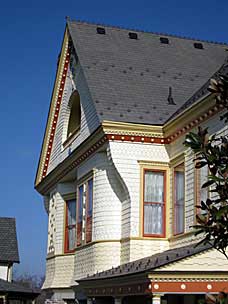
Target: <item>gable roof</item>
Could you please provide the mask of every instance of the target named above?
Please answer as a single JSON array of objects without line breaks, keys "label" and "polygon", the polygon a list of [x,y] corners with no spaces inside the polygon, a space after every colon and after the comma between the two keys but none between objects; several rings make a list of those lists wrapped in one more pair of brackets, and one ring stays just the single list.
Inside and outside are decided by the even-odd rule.
[{"label": "gable roof", "polygon": [[164,251],[135,261],[120,265],[120,266],[101,272],[95,274],[79,280],[77,280],[78,282],[102,279],[105,279],[117,277],[121,277],[126,275],[130,275],[144,272],[152,271],[158,268],[183,259],[212,248],[212,246],[207,244],[208,245],[200,245],[196,246],[197,243],[192,244],[182,247],[180,247]]},{"label": "gable roof", "polygon": [[[204,41],[200,41],[204,49],[198,49],[193,46],[196,40],[139,31],[133,31],[138,34],[138,39],[129,39],[129,30],[108,26],[104,26],[106,34],[97,34],[98,25],[68,20],[67,24],[72,41],[87,81],[101,123],[104,120],[157,125],[162,125],[198,90],[202,87],[213,74],[221,67],[225,60],[227,45]],[[165,37],[169,39],[169,44],[160,43],[160,37]],[[168,97],[172,97],[175,104],[168,104]]]},{"label": "gable roof", "polygon": [[18,245],[17,243],[16,226],[15,219],[13,218],[0,217],[0,262],[15,262],[19,263]]}]

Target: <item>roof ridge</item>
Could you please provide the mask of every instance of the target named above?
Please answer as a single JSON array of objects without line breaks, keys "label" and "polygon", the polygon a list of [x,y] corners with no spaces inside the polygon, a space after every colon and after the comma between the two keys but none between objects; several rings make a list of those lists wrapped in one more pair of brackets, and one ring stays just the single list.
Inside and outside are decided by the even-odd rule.
[{"label": "roof ridge", "polygon": [[90,21],[84,20],[79,20],[81,19],[75,20],[72,19],[72,21],[68,16],[66,19],[67,23],[77,23],[91,25],[95,25],[108,27],[114,29],[130,30],[133,31],[144,33],[152,34],[162,36],[167,36],[180,39],[204,42],[212,44],[221,45],[227,45],[228,47],[228,42],[223,42],[208,40],[193,38],[191,37],[178,35],[161,32],[155,32],[147,30],[140,29],[128,27],[121,26],[108,24],[97,22]]}]

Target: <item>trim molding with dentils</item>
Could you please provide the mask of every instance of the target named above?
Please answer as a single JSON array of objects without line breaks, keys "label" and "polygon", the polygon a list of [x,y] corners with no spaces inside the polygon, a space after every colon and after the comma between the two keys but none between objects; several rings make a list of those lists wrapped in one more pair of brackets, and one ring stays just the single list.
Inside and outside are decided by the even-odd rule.
[{"label": "trim molding with dentils", "polygon": [[70,57],[70,48],[68,44],[67,49],[67,53],[66,53],[63,67],[63,71],[59,86],[58,92],[56,94],[56,99],[54,113],[54,117],[52,121],[51,128],[50,127],[51,132],[49,136],[46,153],[44,167],[43,165],[42,176],[43,179],[46,176],[51,153],[54,140],[54,137],[56,129],[58,118],[59,115],[61,102],[66,79],[67,73]]},{"label": "trim molding with dentils", "polygon": [[39,184],[45,176],[46,176],[49,162],[55,134],[60,108],[66,77],[67,72],[69,63],[70,55],[69,34],[66,28],[64,35],[62,46],[61,54],[57,65],[57,69],[54,87],[53,89],[49,111],[48,117],[46,125],[45,132],[42,145],[40,157],[35,182],[35,186]]},{"label": "trim molding with dentils", "polygon": [[[223,109],[223,107],[219,107],[215,105],[206,110],[192,121],[182,128],[182,130],[178,130],[174,133],[168,133],[171,134],[167,137],[161,137],[161,127],[156,128],[158,132],[152,134],[156,136],[141,136],[137,135],[141,132],[141,130],[137,130],[137,126],[130,124],[124,124],[123,135],[120,135],[121,131],[121,127],[124,123],[116,123],[110,122],[112,129],[111,134],[108,128],[109,122],[105,122],[105,127],[102,126],[99,128],[84,141],[81,146],[74,150],[70,156],[63,162],[58,165],[51,173],[44,176],[43,177],[40,182],[36,185],[36,189],[42,194],[43,194],[53,185],[57,182],[68,173],[84,161],[90,156],[98,150],[104,143],[109,142],[115,141],[122,142],[135,142],[145,144],[170,144],[178,138],[188,132],[195,127],[204,121],[210,118]],[[147,130],[149,129],[155,131],[154,126],[146,126],[145,128]],[[131,135],[125,135],[130,128]],[[76,154],[78,156],[75,160],[74,158]],[[137,134],[135,136],[132,134]]]},{"label": "trim molding with dentils", "polygon": [[[65,161],[60,163],[56,168],[52,170],[50,174],[47,174],[36,187],[37,191],[42,194],[45,195],[51,187],[61,180],[61,178],[62,178],[88,158],[104,145],[108,140],[106,135],[102,134],[99,133],[100,129],[95,132],[94,137],[94,138],[89,137],[79,148],[74,150],[65,160]],[[88,140],[90,143],[89,148],[85,148],[88,147]]]}]

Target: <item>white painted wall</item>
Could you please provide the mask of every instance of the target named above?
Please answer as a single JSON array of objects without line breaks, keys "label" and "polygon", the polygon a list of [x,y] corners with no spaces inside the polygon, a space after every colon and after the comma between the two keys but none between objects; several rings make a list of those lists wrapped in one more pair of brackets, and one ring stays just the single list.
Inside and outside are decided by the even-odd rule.
[{"label": "white painted wall", "polygon": [[8,266],[6,265],[1,265],[0,263],[0,279],[7,280]]},{"label": "white painted wall", "polygon": [[[115,266],[163,251],[167,249],[185,245],[197,241],[192,233],[180,238],[163,239],[142,239],[140,233],[140,208],[141,204],[140,197],[140,166],[139,161],[149,162],[168,162],[180,153],[184,153],[185,167],[185,232],[190,232],[194,223],[194,170],[193,155],[191,151],[183,146],[184,135],[178,140],[167,146],[155,144],[120,142],[111,142],[94,155],[90,157],[78,167],[72,182],[59,184],[55,188],[51,194],[51,198],[49,202],[49,237],[48,246],[53,245],[49,253],[54,254],[54,258],[47,260],[47,275],[44,288],[58,288],[70,286],[75,280]],[[87,174],[93,172],[94,184],[94,196],[92,238],[93,243],[76,249],[75,255],[63,255],[64,237],[64,194],[71,193],[76,189],[77,180],[81,180]],[[210,127],[210,132],[217,132],[221,134],[228,134],[228,127],[223,125],[218,119],[213,118],[202,125]],[[170,208],[166,210],[169,221],[169,228],[172,233],[172,191],[170,191]],[[169,181],[172,186],[172,174]]]}]

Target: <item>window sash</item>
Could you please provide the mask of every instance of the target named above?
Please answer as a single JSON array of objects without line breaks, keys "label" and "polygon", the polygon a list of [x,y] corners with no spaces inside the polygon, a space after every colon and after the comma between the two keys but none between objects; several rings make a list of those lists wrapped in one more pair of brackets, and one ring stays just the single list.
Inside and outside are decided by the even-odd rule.
[{"label": "window sash", "polygon": [[77,200],[74,199],[66,201],[66,216],[65,235],[65,251],[68,252],[72,251],[75,249],[76,243],[76,201]]},{"label": "window sash", "polygon": [[185,193],[185,177],[183,169],[181,171],[178,167],[174,169],[174,235],[176,235],[184,233],[184,213]]},{"label": "window sash", "polygon": [[144,205],[143,210],[144,214],[143,221],[143,236],[153,236],[160,237],[165,235],[165,172],[163,171],[148,170],[144,170]]},{"label": "window sash", "polygon": [[77,246],[80,246],[82,244],[83,222],[83,203],[84,187],[82,184],[78,189],[78,208],[77,225]]}]

